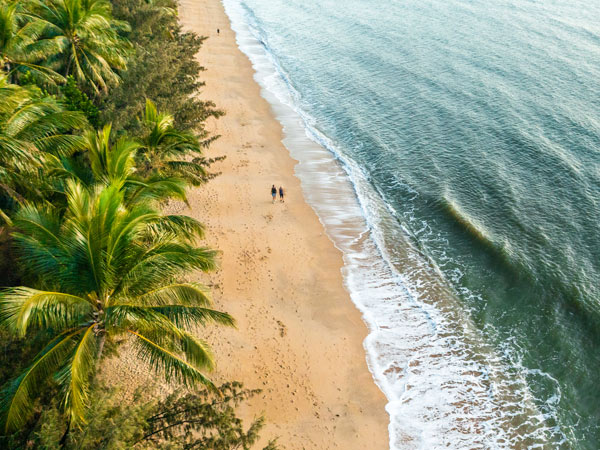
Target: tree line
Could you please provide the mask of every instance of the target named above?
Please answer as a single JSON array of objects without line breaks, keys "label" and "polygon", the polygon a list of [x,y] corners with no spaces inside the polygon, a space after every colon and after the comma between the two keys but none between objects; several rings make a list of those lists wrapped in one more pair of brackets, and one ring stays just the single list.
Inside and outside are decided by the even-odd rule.
[{"label": "tree line", "polygon": [[[7,448],[163,448],[250,449],[265,421],[259,417],[246,430],[235,414],[235,406],[258,392],[246,390],[238,382],[216,387],[207,375],[215,364],[209,344],[196,335],[206,325],[235,326],[232,316],[213,307],[207,287],[186,281],[184,275],[197,271],[209,272],[216,267],[215,250],[197,245],[205,233],[202,224],[189,216],[163,213],[160,206],[170,199],[186,201],[186,189],[210,181],[212,160],[203,154],[214,139],[205,129],[206,118],[223,115],[212,102],[197,99],[202,68],[194,58],[205,39],[182,31],[178,23],[176,2],[171,0],[0,0],[0,248],[4,274],[0,296],[0,333],[3,353],[0,371],[0,444]],[[188,388],[159,401],[147,401],[138,396],[131,404],[120,404],[116,387],[99,384],[96,375],[104,355],[116,355],[126,341],[143,364],[168,382],[175,381]]]}]

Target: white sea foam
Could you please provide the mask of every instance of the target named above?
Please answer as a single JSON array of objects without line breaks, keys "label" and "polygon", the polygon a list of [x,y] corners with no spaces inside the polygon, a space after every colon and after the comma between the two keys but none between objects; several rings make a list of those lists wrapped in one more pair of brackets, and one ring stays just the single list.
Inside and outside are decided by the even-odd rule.
[{"label": "white sea foam", "polygon": [[504,353],[485,344],[438,268],[415,248],[387,205],[369,183],[364,172],[318,129],[314,120],[297,106],[298,93],[268,47],[268,38],[249,9],[240,0],[223,0],[240,48],[250,59],[255,70],[255,78],[284,128],[284,144],[298,163],[296,173],[301,180],[304,196],[316,212],[329,237],[343,253],[345,265],[342,269],[346,286],[353,301],[362,313],[370,332],[364,343],[369,367],[377,384],[388,398],[390,445],[392,449],[427,449],[444,448],[463,449],[546,448],[549,436],[560,432],[547,424],[553,413],[537,411],[526,383],[527,370],[522,367],[507,345]]}]

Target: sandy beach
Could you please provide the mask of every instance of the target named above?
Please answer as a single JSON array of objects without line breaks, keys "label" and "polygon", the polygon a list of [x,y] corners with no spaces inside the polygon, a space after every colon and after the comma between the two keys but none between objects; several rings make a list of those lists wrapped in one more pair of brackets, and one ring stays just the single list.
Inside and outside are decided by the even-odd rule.
[{"label": "sandy beach", "polygon": [[0,74],[0,375],[0,448],[265,450],[600,449],[600,391],[595,380],[600,369],[600,201],[600,118],[598,110],[600,63],[600,2],[460,1],[405,2],[292,0],[81,0],[35,2],[5,0],[0,10],[4,22]]},{"label": "sandy beach", "polygon": [[[208,70],[202,75],[207,84],[201,95],[226,111],[225,116],[208,124],[212,132],[221,136],[210,149],[210,156],[227,155],[226,160],[214,167],[223,174],[189,195],[191,207],[181,211],[201,220],[207,227],[208,243],[221,251],[221,269],[211,276],[216,305],[232,314],[238,321],[238,330],[217,330],[211,337],[217,359],[217,372],[212,376],[218,380],[240,380],[249,388],[263,388],[263,394],[252,401],[246,416],[266,414],[267,426],[263,433],[264,438],[279,436],[279,442],[287,449],[388,449],[388,416],[385,410],[385,397],[375,384],[367,367],[362,342],[367,333],[366,327],[344,288],[340,271],[342,260],[341,254],[327,237],[315,213],[304,201],[299,181],[293,174],[294,162],[281,142],[282,131],[253,78],[253,70],[246,56],[239,50],[220,1],[180,0],[180,17],[184,28],[209,37],[198,56],[201,63]],[[287,202],[272,204],[269,191],[272,184],[285,186]]]},{"label": "sandy beach", "polygon": [[[210,326],[196,332],[214,348],[216,370],[208,375],[217,384],[234,381],[263,391],[238,409],[246,424],[262,414],[266,420],[259,448],[275,437],[284,449],[390,449],[388,426],[395,448],[547,448],[593,446],[599,441],[598,397],[593,381],[598,368],[594,294],[600,275],[593,250],[596,176],[590,165],[594,111],[587,88],[594,78],[587,61],[594,42],[585,8],[541,7],[531,2],[518,8],[511,2],[465,8],[461,2],[399,3],[366,9],[364,2],[296,2],[257,0],[246,8],[235,0],[179,0],[179,18],[184,29],[207,37],[196,58],[204,68],[199,98],[213,101],[227,115],[207,120],[207,130],[221,137],[211,144],[207,157],[226,156],[211,169],[221,175],[188,193],[189,203],[170,201],[164,212],[190,215],[206,225],[205,244],[219,251],[219,269],[210,274],[188,272],[186,281],[201,281],[211,288],[216,308],[236,318],[236,329]],[[138,360],[126,343],[117,357],[105,359],[104,381],[119,388],[128,402],[137,388],[146,400],[163,397],[182,385],[169,384]],[[391,400],[389,406],[368,368],[364,344],[366,336],[375,374]],[[270,186],[285,187],[286,203],[271,202]],[[240,50],[221,1],[225,1],[244,51]],[[375,329],[371,335],[350,295]],[[286,72],[280,79],[271,72],[274,65]],[[500,45],[508,29],[512,45]],[[295,91],[287,98],[286,84]]]},{"label": "sandy beach", "polygon": [[[315,213],[303,198],[299,180],[294,175],[294,161],[282,143],[282,128],[253,78],[254,72],[249,60],[238,48],[220,0],[181,0],[179,16],[184,29],[208,37],[197,58],[207,70],[201,75],[206,84],[201,98],[213,100],[227,115],[208,122],[208,129],[221,137],[211,145],[208,157],[227,156],[212,168],[222,174],[204,186],[188,192],[189,207],[181,203],[167,205],[167,212],[190,215],[206,225],[206,244],[220,251],[220,269],[213,274],[193,276],[212,287],[216,308],[231,313],[237,321],[237,329],[216,329],[200,330],[213,347],[217,368],[210,376],[217,383],[236,380],[253,389],[262,389],[262,393],[240,409],[242,417],[249,420],[264,414],[267,424],[261,435],[263,444],[275,437],[284,449],[389,449],[388,425],[389,417],[385,410],[386,400],[368,369],[363,341],[368,331],[342,282],[342,256],[327,236]],[[154,377],[123,348],[122,356],[106,363],[129,392],[137,385],[151,386]],[[272,203],[270,189],[273,184],[285,187],[286,201]],[[162,392],[170,391],[175,386],[165,386]]]}]

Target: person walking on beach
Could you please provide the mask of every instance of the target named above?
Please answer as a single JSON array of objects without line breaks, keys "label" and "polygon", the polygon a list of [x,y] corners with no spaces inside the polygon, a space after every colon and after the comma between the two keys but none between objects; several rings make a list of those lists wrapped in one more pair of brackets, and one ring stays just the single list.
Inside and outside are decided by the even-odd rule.
[{"label": "person walking on beach", "polygon": [[220,32],[220,30],[218,27],[217,29],[217,33],[219,36]]},{"label": "person walking on beach", "polygon": [[279,192],[280,202],[284,202],[284,190],[282,186],[279,187]]},{"label": "person walking on beach", "polygon": [[275,186],[276,185],[272,185],[271,191],[272,199],[272,203],[274,203],[276,199],[277,191],[277,190]]}]

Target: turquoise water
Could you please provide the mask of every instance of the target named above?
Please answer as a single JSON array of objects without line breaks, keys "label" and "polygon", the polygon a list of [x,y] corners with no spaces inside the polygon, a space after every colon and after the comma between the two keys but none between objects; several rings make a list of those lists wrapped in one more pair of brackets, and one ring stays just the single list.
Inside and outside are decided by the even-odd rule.
[{"label": "turquoise water", "polygon": [[[411,405],[405,392],[438,369],[435,351],[419,358],[422,371],[407,384],[409,364],[387,362],[379,377],[395,377],[387,391],[392,419],[391,446],[397,448],[600,448],[600,231],[600,1],[453,0],[405,1],[227,0],[230,16],[235,7],[268,57],[280,80],[272,89],[286,89],[311,136],[335,154],[352,182],[377,250],[403,287],[425,305],[431,319],[432,335],[450,346],[460,340],[460,348],[439,374],[448,378],[437,386],[423,385]],[[432,395],[444,399],[444,383],[469,383],[462,366],[473,365],[482,394],[461,390],[460,402],[442,400],[415,414],[421,419],[407,426],[411,406]],[[384,306],[370,317],[375,328],[397,329],[392,342],[389,333],[385,346],[403,346],[403,334],[411,323],[381,326],[387,315]],[[430,434],[456,430],[465,440],[432,441]],[[383,360],[381,347],[370,356],[377,379],[376,362]],[[455,415],[469,399],[481,406]],[[468,422],[483,423],[480,429],[456,424]],[[427,421],[438,424],[427,432]],[[369,296],[367,290],[354,296]]]}]

